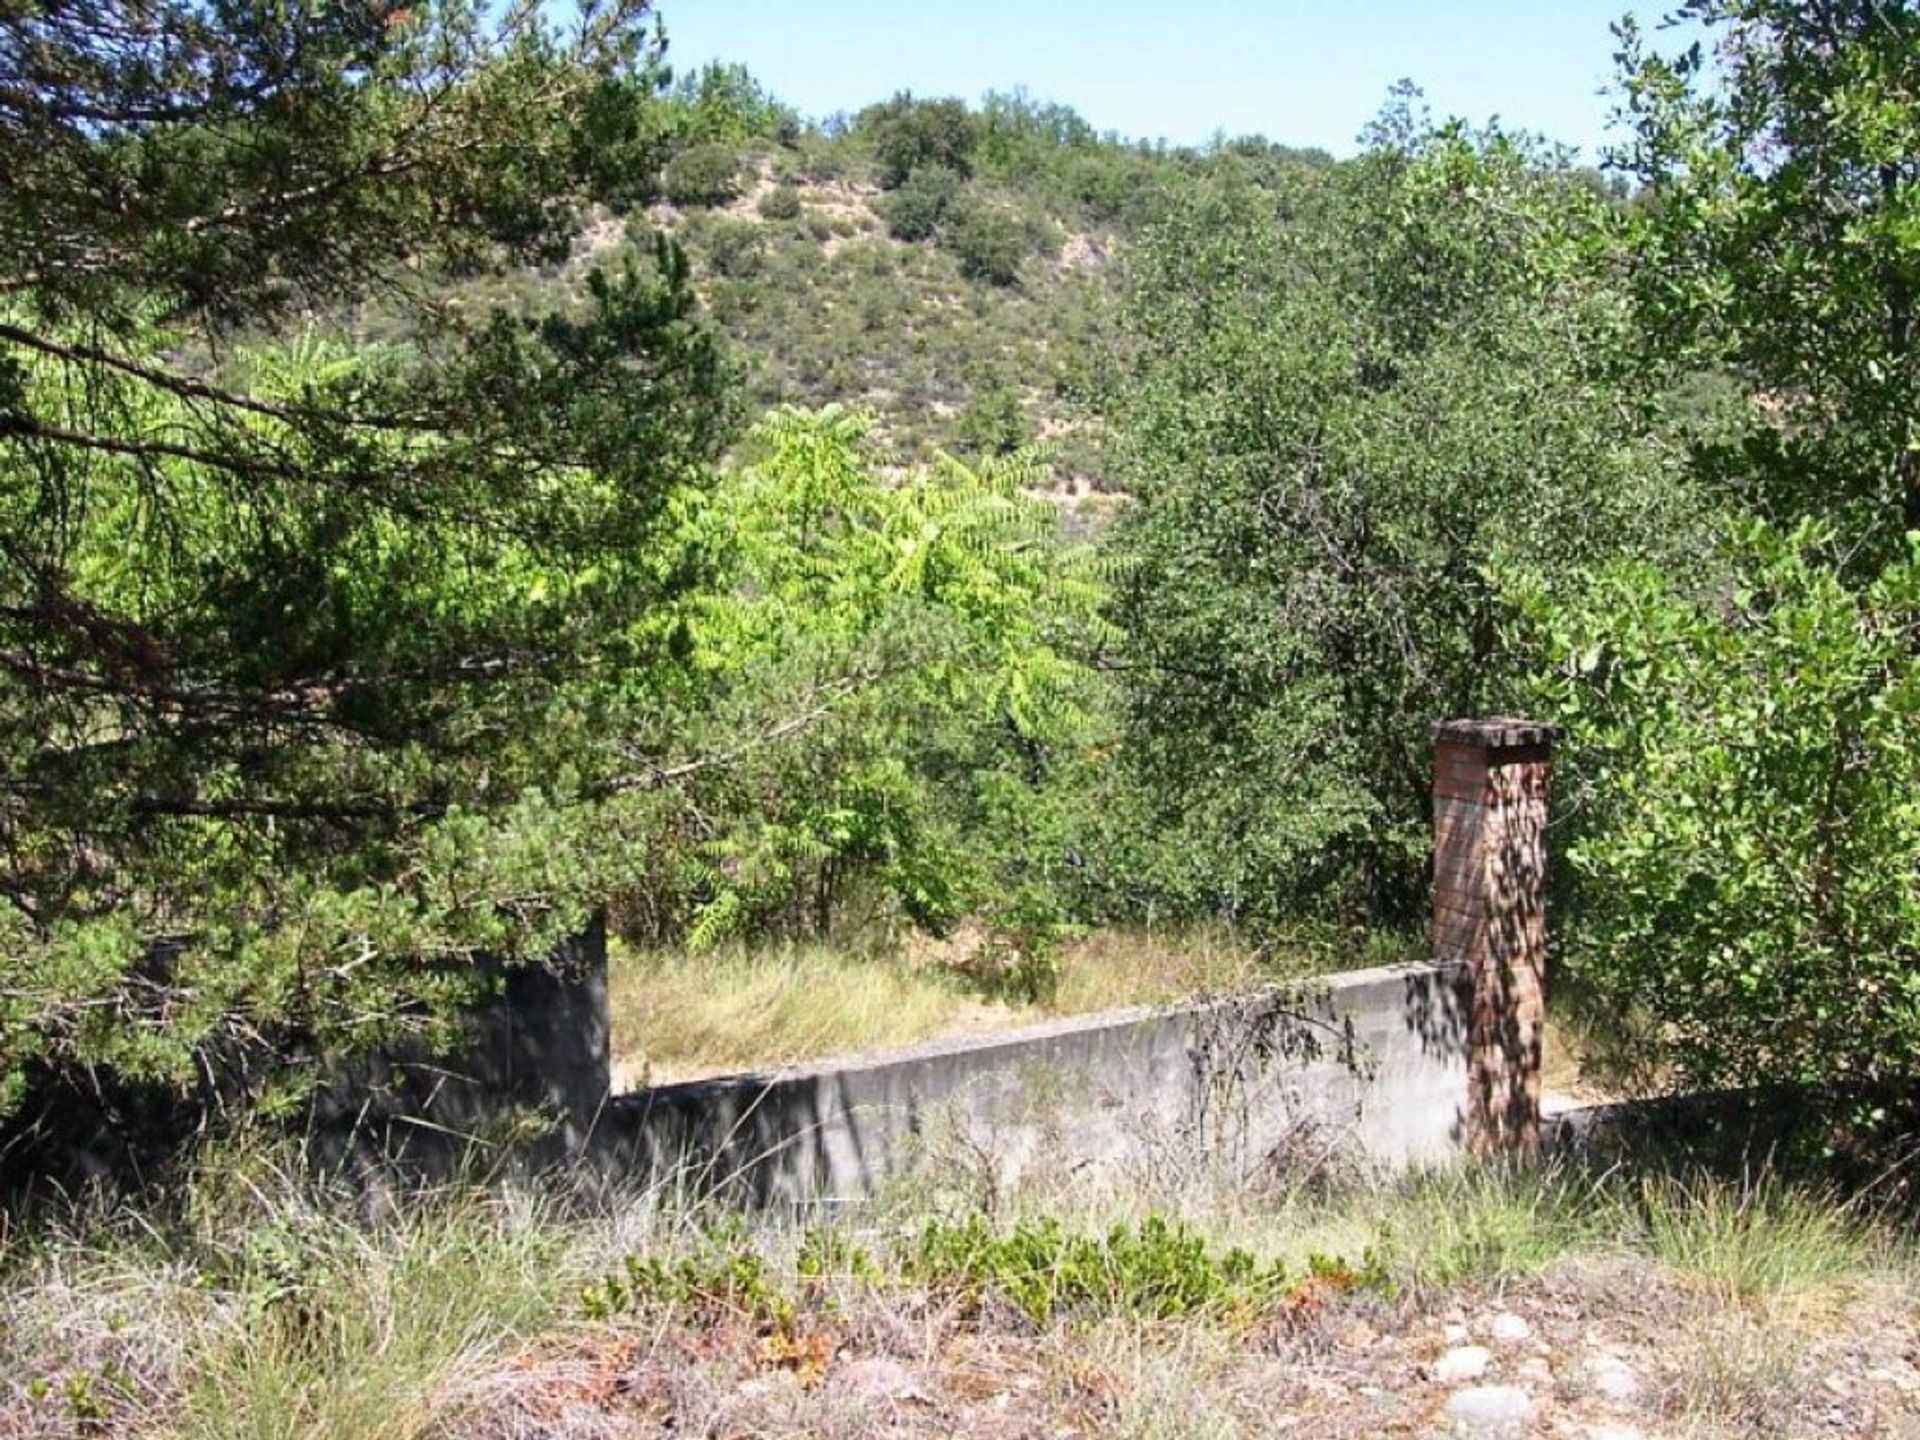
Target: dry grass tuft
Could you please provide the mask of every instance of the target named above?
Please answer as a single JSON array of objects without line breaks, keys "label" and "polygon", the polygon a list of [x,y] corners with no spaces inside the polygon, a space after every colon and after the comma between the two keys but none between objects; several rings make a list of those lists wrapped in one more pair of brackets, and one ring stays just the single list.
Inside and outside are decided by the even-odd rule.
[{"label": "dry grass tuft", "polygon": [[1108,930],[1068,944],[1061,958],[1059,988],[1042,1004],[1030,1004],[990,992],[968,966],[983,936],[965,928],[953,941],[918,943],[898,954],[871,956],[820,943],[792,943],[698,953],[614,949],[610,957],[611,1006],[618,1089],[766,1068],[840,1054],[1002,1029],[1047,1018],[1129,1006],[1170,1004],[1196,995],[1232,993],[1260,981],[1309,973],[1311,966],[1303,951],[1264,956],[1226,932],[1203,929],[1184,931]]},{"label": "dry grass tuft", "polygon": [[1303,974],[1307,966],[1301,957],[1288,953],[1277,959],[1263,956],[1243,940],[1224,930],[1203,927],[1178,930],[1110,929],[1095,932],[1067,946],[1062,956],[1060,985],[1048,1008],[1056,1014],[1077,1014],[1124,1006],[1169,1004],[1198,995],[1234,993],[1264,980]]},{"label": "dry grass tuft", "polygon": [[963,1033],[1015,1023],[1013,1012],[972,992],[958,979],[930,968],[916,969],[894,961],[851,956],[824,945],[792,944],[751,950],[733,948],[707,953],[617,951],[610,956],[610,1005],[614,1048],[625,1082],[633,1085],[776,1067],[811,1058],[912,1043],[938,1035]]},{"label": "dry grass tuft", "polygon": [[1833,1197],[1787,1184],[1769,1171],[1732,1180],[1706,1176],[1658,1177],[1641,1181],[1636,1198],[1649,1252],[1668,1267],[1703,1283],[1718,1297],[1730,1303],[1760,1300],[1817,1301],[1823,1293],[1874,1275],[1891,1262],[1886,1240]]}]

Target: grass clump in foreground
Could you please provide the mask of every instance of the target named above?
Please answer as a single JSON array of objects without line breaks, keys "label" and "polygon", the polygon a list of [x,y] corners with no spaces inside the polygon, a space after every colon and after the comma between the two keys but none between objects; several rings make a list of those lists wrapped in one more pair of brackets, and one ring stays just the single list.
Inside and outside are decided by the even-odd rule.
[{"label": "grass clump in foreground", "polygon": [[346,1440],[404,1440],[432,1434],[442,1418],[482,1390],[518,1348],[568,1312],[566,1280],[578,1240],[555,1210],[534,1196],[456,1187],[412,1193],[369,1221],[347,1195],[314,1192],[285,1178],[210,1174],[192,1183],[184,1201],[147,1210],[84,1211],[23,1229],[0,1255],[0,1377],[23,1377],[16,1386],[0,1383],[0,1435],[161,1434],[212,1440],[338,1436]]},{"label": "grass clump in foreground", "polygon": [[1825,1374],[1804,1320],[1889,1286],[1903,1315],[1914,1311],[1907,1244],[1892,1227],[1788,1181],[1468,1167],[1400,1180],[1276,1188],[1192,1156],[1177,1186],[1147,1192],[1129,1177],[1029,1173],[987,1212],[904,1191],[835,1216],[752,1215],[645,1193],[443,1187],[377,1206],[259,1170],[209,1170],[172,1203],[144,1210],[86,1208],[9,1231],[0,1250],[0,1434],[371,1440],[652,1433],[619,1408],[652,1406],[661,1429],[703,1434],[753,1375],[784,1372],[794,1409],[762,1418],[766,1428],[804,1434],[834,1412],[829,1376],[867,1355],[901,1356],[932,1387],[949,1359],[982,1336],[1044,1380],[1051,1365],[1080,1380],[1006,1381],[1023,1395],[1068,1394],[1100,1365],[1098,1433],[1144,1433],[1181,1415],[1162,1406],[1172,1375],[1190,1386],[1207,1434],[1260,1433],[1273,1373],[1240,1370],[1303,1337],[1302,1365],[1361,1317],[1395,1349],[1369,1364],[1416,1409],[1435,1315],[1552,1291],[1555,1314],[1595,1262],[1632,1267],[1628,1294],[1594,1290],[1579,1324],[1618,1328],[1655,1293],[1669,1309],[1651,1318],[1673,1378],[1649,1390],[1647,1423],[1710,1435],[1777,1431],[1720,1429],[1714,1412],[1764,1417],[1781,1375]]}]

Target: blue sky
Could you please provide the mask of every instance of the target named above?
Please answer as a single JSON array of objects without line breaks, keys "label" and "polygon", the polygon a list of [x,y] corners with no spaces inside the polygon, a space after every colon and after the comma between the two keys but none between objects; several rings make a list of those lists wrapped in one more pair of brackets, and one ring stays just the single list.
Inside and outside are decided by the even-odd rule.
[{"label": "blue sky", "polygon": [[1593,152],[1604,136],[1613,45],[1609,24],[1629,8],[1657,22],[1661,5],[1639,0],[1190,0],[1171,5],[1121,0],[660,0],[675,66],[684,70],[712,58],[742,61],[777,94],[811,116],[852,109],[900,89],[977,99],[985,90],[1024,86],[1036,97],[1066,101],[1101,129],[1182,142],[1204,142],[1217,128],[1346,153],[1395,80],[1410,77],[1425,90],[1434,112],[1536,131]]}]

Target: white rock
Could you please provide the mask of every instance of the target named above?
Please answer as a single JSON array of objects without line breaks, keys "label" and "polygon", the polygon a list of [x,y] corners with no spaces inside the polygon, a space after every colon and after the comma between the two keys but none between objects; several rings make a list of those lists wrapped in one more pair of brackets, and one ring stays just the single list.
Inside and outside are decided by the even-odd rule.
[{"label": "white rock", "polygon": [[1545,1359],[1536,1357],[1524,1361],[1514,1370],[1513,1377],[1517,1382],[1542,1388],[1550,1388],[1554,1382],[1553,1370]]},{"label": "white rock", "polygon": [[1451,1348],[1439,1357],[1431,1367],[1431,1378],[1441,1384],[1460,1384],[1479,1379],[1485,1374],[1492,1361],[1491,1352],[1484,1347],[1469,1345]]},{"label": "white rock", "polygon": [[1517,1386],[1477,1386],[1460,1390],[1448,1399],[1446,1410],[1457,1434],[1477,1440],[1492,1440],[1496,1437],[1509,1437],[1522,1435],[1533,1419],[1536,1408],[1532,1395]]},{"label": "white rock", "polygon": [[1525,1319],[1510,1313],[1495,1314],[1488,1322],[1486,1328],[1488,1336],[1503,1344],[1521,1345],[1532,1337],[1531,1327]]},{"label": "white rock", "polygon": [[1585,1433],[1585,1440],[1645,1440],[1644,1433],[1638,1429],[1630,1426],[1607,1424],[1587,1426]]},{"label": "white rock", "polygon": [[1445,1341],[1449,1346],[1460,1346],[1466,1344],[1470,1338],[1470,1333],[1466,1324],[1447,1324],[1443,1333]]},{"label": "white rock", "polygon": [[1635,1371],[1616,1355],[1601,1353],[1590,1357],[1584,1366],[1586,1382],[1594,1392],[1608,1401],[1620,1404],[1630,1403],[1639,1397],[1640,1381]]}]

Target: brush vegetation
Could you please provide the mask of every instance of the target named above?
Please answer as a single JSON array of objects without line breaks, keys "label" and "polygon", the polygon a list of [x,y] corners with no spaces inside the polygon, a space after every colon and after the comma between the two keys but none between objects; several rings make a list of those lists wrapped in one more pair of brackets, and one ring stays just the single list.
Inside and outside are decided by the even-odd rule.
[{"label": "brush vegetation", "polygon": [[[908,1188],[835,1216],[746,1217],[674,1195],[455,1185],[396,1198],[375,1210],[248,1156],[229,1155],[169,1201],[135,1212],[84,1205],[7,1236],[0,1266],[0,1426],[20,1437],[104,1433],[416,1440],[435,1435],[625,1434],[778,1422],[747,1404],[771,1403],[804,1429],[845,1405],[836,1434],[881,1434],[881,1418],[833,1387],[882,1363],[910,1367],[963,1435],[975,1421],[961,1357],[995,1346],[995,1387],[1040,1387],[1046,1407],[1072,1406],[1074,1392],[1047,1389],[1071,1356],[1099,1378],[1112,1433],[1255,1434],[1275,1403],[1229,1355],[1287,1357],[1309,1374],[1356,1324],[1378,1337],[1377,1382],[1418,1410],[1439,1316],[1491,1307],[1529,1312],[1543,1328],[1568,1303],[1599,1307],[1608,1334],[1650,1381],[1631,1418],[1704,1436],[1736,1436],[1788,1378],[1837,1361],[1823,1346],[1840,1317],[1907,1313],[1894,1327],[1911,1341],[1913,1258],[1902,1227],[1776,1174],[1459,1169],[1394,1182],[1232,1173],[1198,1155],[1153,1170],[1162,1180],[1032,1172],[985,1211],[962,1203],[968,1175],[926,1168]],[[1153,1422],[1174,1379],[1192,1388],[1193,1414]],[[1314,1416],[1312,1391],[1289,1389],[1283,1403]]]}]

